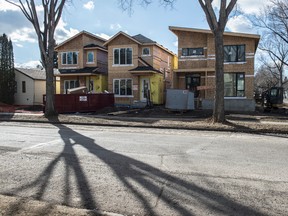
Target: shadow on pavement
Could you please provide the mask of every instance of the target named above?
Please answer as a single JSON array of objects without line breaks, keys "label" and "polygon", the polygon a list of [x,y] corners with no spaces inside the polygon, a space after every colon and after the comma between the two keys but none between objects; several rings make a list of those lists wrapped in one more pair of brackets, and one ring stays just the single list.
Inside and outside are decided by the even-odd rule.
[{"label": "shadow on pavement", "polygon": [[[97,145],[96,141],[73,130],[64,125],[56,124],[54,125],[59,128],[58,132],[65,144],[63,151],[50,162],[49,164],[35,180],[29,184],[20,187],[6,193],[17,195],[18,192],[22,192],[31,188],[37,188],[37,192],[33,198],[40,200],[43,198],[52,176],[54,170],[56,166],[60,161],[64,162],[65,169],[63,173],[65,180],[64,188],[62,188],[64,200],[63,204],[70,205],[71,198],[70,189],[73,186],[71,180],[71,175],[75,175],[76,182],[83,207],[90,209],[98,209],[97,202],[87,176],[82,167],[79,159],[74,149],[74,145],[80,145],[90,152],[94,156],[101,160],[106,166],[110,168],[128,192],[134,196],[134,199],[141,203],[145,215],[163,215],[157,211],[157,206],[159,202],[177,215],[196,215],[193,212],[193,207],[195,200],[205,209],[213,214],[236,215],[265,215],[226,196],[199,186],[193,183],[167,173],[159,169],[135,159],[111,151]],[[135,185],[141,186],[147,192],[157,198],[156,204],[151,202],[151,197],[146,197]],[[128,214],[133,214],[135,209],[127,209]],[[120,197],[120,202],[126,197]],[[133,185],[131,182],[138,183]]]}]

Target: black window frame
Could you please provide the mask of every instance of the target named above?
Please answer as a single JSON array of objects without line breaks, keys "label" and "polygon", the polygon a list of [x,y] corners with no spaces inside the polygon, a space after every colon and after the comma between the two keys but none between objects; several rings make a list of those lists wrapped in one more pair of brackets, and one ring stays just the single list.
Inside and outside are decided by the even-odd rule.
[{"label": "black window frame", "polygon": [[[224,75],[224,97],[228,97],[226,98],[233,97],[245,97],[245,73],[243,72],[225,72]],[[227,82],[225,82],[225,75],[231,75],[236,76],[232,78],[232,86],[230,87],[231,88],[227,87]],[[231,91],[233,95],[229,95],[225,94],[229,91],[230,93]],[[240,83],[243,82],[243,83],[240,87]],[[231,90],[226,90],[229,89],[230,89]],[[232,87],[232,91],[231,89]]]},{"label": "black window frame", "polygon": [[203,56],[204,54],[204,49],[203,47],[199,47],[197,48],[182,48],[182,56]]},{"label": "black window frame", "polygon": [[[246,45],[244,44],[240,44],[242,45],[224,45],[224,62],[246,62]],[[233,53],[230,52],[234,52],[234,59],[232,56]]]}]

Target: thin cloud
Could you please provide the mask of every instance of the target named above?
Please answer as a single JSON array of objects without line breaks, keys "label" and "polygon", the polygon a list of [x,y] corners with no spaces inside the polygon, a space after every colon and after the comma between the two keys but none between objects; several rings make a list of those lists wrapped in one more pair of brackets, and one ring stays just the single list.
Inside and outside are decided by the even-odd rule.
[{"label": "thin cloud", "polygon": [[253,31],[253,26],[250,20],[246,17],[242,15],[238,15],[240,16],[235,16],[229,19],[229,20],[226,26],[230,31],[235,32],[251,33],[252,29]]},{"label": "thin cloud", "polygon": [[84,8],[88,10],[93,10],[95,6],[94,7],[94,2],[92,1],[88,1],[87,3],[83,5],[83,9]]},{"label": "thin cloud", "polygon": [[98,36],[104,39],[108,40],[113,36],[110,36],[104,33],[99,33],[101,34],[96,34],[96,36]]},{"label": "thin cloud", "polygon": [[111,24],[110,27],[111,30],[118,30],[122,28],[122,26],[118,23],[114,24]]}]

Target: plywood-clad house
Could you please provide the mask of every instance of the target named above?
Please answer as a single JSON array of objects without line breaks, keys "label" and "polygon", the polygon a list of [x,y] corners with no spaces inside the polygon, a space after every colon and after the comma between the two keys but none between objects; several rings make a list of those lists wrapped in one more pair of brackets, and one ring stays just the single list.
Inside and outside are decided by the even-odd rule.
[{"label": "plywood-clad house", "polygon": [[104,44],[104,45],[108,47],[108,85],[109,92],[113,92],[115,95],[115,104],[127,104],[132,105],[138,102],[146,102],[148,97],[153,104],[163,104],[165,96],[165,89],[172,87],[172,70],[173,72],[175,54],[173,53],[156,42],[140,34],[133,36],[131,36],[123,32],[119,32]]},{"label": "plywood-clad house", "polygon": [[[174,71],[174,88],[187,89],[194,91],[198,102],[198,106],[204,109],[212,109],[213,105],[215,90],[215,51],[214,38],[212,32],[209,30],[196,29],[192,28],[174,27],[168,27],[178,38],[178,69]],[[255,109],[254,94],[254,67],[255,55],[260,37],[260,35],[226,32],[224,34],[224,72],[225,110],[242,110],[251,111]]]},{"label": "plywood-clad house", "polygon": [[58,45],[55,49],[58,53],[58,66],[59,72],[58,79],[60,76],[60,93],[63,94],[67,93],[68,89],[84,86],[86,86],[89,92],[94,93],[98,93],[103,92],[107,90],[108,64],[107,60],[108,52],[106,48],[102,45],[107,41],[102,38],[92,34],[85,31],[82,31],[69,39]]}]

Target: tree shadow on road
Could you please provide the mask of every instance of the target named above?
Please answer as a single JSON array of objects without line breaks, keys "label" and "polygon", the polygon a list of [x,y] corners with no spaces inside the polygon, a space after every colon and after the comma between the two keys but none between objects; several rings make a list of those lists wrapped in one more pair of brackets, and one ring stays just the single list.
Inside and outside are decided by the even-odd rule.
[{"label": "tree shadow on road", "polygon": [[[128,191],[141,206],[143,210],[141,214],[150,215],[163,215],[156,210],[159,205],[164,206],[171,212],[178,215],[195,215],[192,210],[195,206],[200,205],[209,212],[213,214],[236,215],[265,215],[254,209],[244,205],[218,192],[213,191],[181,178],[133,158],[114,152],[103,147],[97,144],[95,140],[81,134],[64,125],[58,124],[53,124],[59,128],[59,133],[64,143],[63,151],[49,163],[49,164],[36,179],[34,182],[15,189],[8,192],[10,194],[16,194],[31,188],[37,188],[37,192],[34,196],[35,199],[42,200],[51,179],[54,170],[56,166],[60,161],[64,161],[65,170],[64,175],[65,182],[63,190],[63,203],[67,205],[71,205],[71,195],[69,191],[72,186],[69,180],[74,173],[82,205],[82,206],[88,209],[96,209],[100,207],[97,204],[96,195],[89,181],[89,177],[85,172],[76,153],[74,146],[81,145],[95,157],[103,162],[113,173],[124,187],[123,190]],[[133,214],[135,209],[128,209],[127,212],[121,212],[119,213]],[[151,201],[151,196],[144,195],[148,193],[155,197],[156,202]],[[121,196],[119,202],[128,197]],[[109,205],[113,206],[113,202]]]}]

